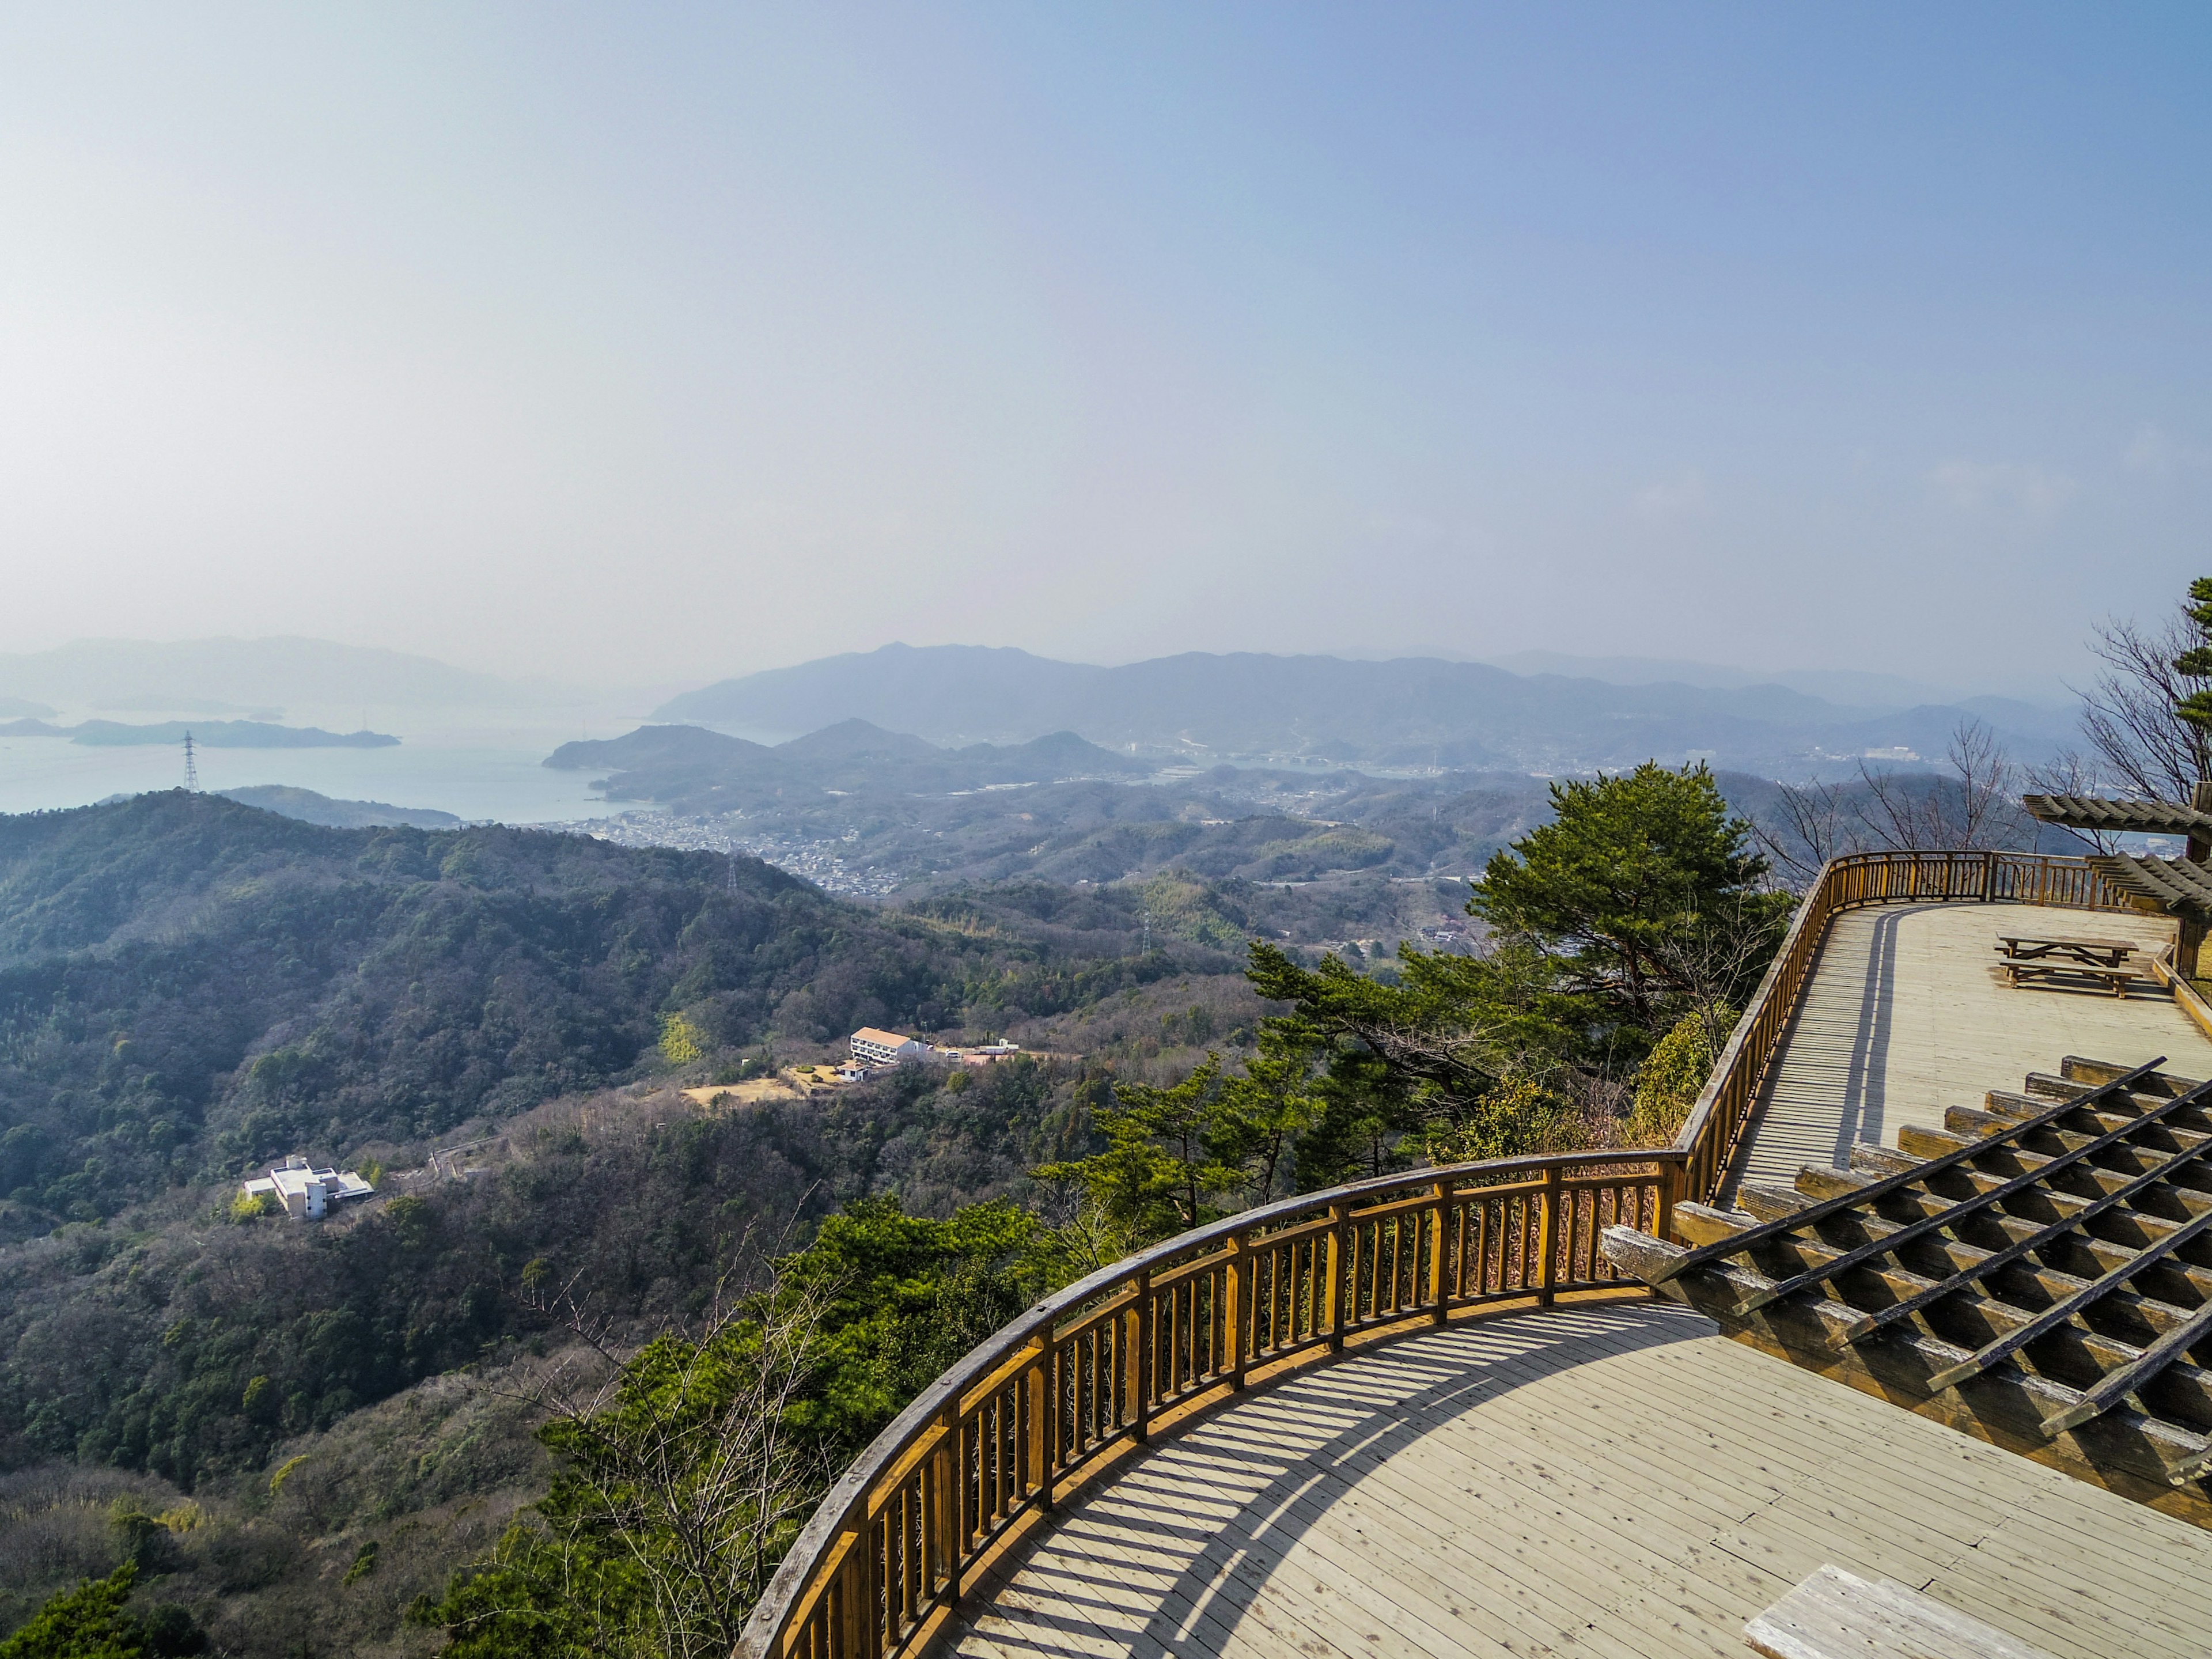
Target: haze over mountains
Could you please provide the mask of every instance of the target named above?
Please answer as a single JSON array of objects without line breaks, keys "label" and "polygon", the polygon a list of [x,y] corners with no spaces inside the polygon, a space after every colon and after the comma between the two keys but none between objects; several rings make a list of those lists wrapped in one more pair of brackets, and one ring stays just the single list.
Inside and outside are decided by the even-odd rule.
[{"label": "haze over mountains", "polygon": [[1444,769],[1565,771],[1698,758],[1775,776],[1807,776],[1879,751],[1902,761],[1939,755],[1961,719],[1981,718],[2023,755],[2040,755],[2067,733],[2072,716],[2008,699],[1985,697],[1899,708],[1852,708],[1774,684],[1727,687],[1668,682],[1632,685],[1557,674],[1520,675],[1490,665],[1423,658],[1359,662],[1334,657],[1191,653],[1109,668],[1060,662],[1010,648],[891,646],[731,679],[670,700],[654,716],[759,733],[809,732],[854,718],[948,744],[1020,743],[1062,730],[1123,752],[1181,753],[1195,761]]},{"label": "haze over mountains", "polygon": [[374,705],[406,708],[511,707],[549,689],[522,686],[420,655],[310,638],[283,636],[256,639],[214,638],[171,641],[87,639],[39,653],[0,654],[0,713],[52,714],[56,707],[251,714],[270,719],[283,705]]}]

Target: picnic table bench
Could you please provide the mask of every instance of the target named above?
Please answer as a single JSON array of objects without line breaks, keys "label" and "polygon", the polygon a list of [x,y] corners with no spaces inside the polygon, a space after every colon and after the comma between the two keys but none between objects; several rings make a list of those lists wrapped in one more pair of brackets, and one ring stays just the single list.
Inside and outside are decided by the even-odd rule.
[{"label": "picnic table bench", "polygon": [[2152,982],[2152,976],[2129,965],[2128,959],[2142,949],[2131,941],[2002,934],[1996,946],[2008,983],[2016,988],[2032,982],[2074,988],[2101,989],[2124,1000],[2137,984]]}]

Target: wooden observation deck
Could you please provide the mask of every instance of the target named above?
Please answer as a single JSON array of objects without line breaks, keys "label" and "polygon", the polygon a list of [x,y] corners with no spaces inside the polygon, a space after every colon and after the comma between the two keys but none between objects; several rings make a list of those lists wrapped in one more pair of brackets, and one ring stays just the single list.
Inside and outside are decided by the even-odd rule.
[{"label": "wooden observation deck", "polygon": [[[933,1650],[1016,1659],[1064,1655],[1747,1655],[1743,1623],[1823,1565],[1898,1581],[2051,1656],[2202,1655],[2212,1622],[2212,1532],[1722,1336],[1699,1313],[1655,1300],[1606,1254],[1606,1229],[1668,1239],[1678,1204],[1723,1200],[1787,1114],[1835,1115],[1810,1143],[1866,1111],[1846,1062],[1824,1097],[1813,1055],[1843,1028],[1800,1016],[1821,1003],[1832,922],[1871,906],[1963,915],[1980,904],[2098,911],[2097,929],[2171,927],[2083,861],[2005,854],[1905,854],[1837,860],[1821,874],[1675,1146],[1427,1170],[1270,1206],[1188,1234],[1071,1285],[995,1335],[910,1405],[835,1487],[787,1556],[744,1636],[738,1659],[871,1659]],[[1996,1025],[1979,1037],[2019,1073],[2071,1051],[2212,1077],[2212,1012],[2185,983],[2139,1002],[1986,987]],[[1884,1101],[1942,1120],[1944,1074],[1885,1069]],[[1896,1007],[1943,995],[1952,973],[1938,951],[1928,982],[1900,956],[1891,972]],[[2151,1023],[2138,1033],[2074,1030],[2118,1006]],[[2065,925],[2008,908],[2004,927]]]}]

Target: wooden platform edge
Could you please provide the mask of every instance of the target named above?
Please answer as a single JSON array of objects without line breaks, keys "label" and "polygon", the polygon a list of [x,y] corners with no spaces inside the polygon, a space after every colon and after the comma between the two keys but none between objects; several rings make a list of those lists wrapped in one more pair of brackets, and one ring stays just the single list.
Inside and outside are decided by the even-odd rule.
[{"label": "wooden platform edge", "polygon": [[2208,1038],[2212,1038],[2212,1006],[2191,981],[2179,975],[2172,964],[2173,946],[2170,944],[2149,957],[2152,976],[2172,993],[2174,1001]]}]

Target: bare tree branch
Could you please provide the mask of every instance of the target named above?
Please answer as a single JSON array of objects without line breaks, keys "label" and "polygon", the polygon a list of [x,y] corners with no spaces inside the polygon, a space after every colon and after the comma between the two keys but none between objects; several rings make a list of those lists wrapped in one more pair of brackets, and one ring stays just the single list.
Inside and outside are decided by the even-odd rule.
[{"label": "bare tree branch", "polygon": [[[548,1419],[554,1443],[579,1468],[591,1526],[633,1566],[652,1603],[656,1650],[675,1659],[726,1659],[790,1537],[812,1510],[836,1472],[819,1440],[793,1429],[790,1410],[813,1378],[822,1324],[836,1285],[793,1279],[741,1247],[739,1261],[717,1286],[706,1318],[688,1334],[669,1333],[629,1353],[573,1297],[574,1282],[539,1304],[561,1314],[588,1363],[559,1366],[532,1396]],[[733,1282],[757,1285],[733,1294]]]},{"label": "bare tree branch", "polygon": [[2186,616],[2178,616],[2154,633],[2130,621],[2110,620],[2098,627],[2091,648],[2107,667],[2083,697],[2082,730],[2112,779],[2132,798],[2190,801],[2197,781],[2212,776],[2212,733],[2180,719],[2176,709],[2190,696],[2212,689],[2212,678],[2183,675],[2173,665],[2183,652],[2200,642]]},{"label": "bare tree branch", "polygon": [[1945,755],[1952,775],[1933,777],[1859,766],[1863,793],[1852,805],[1873,846],[1895,850],[1988,850],[2016,845],[2032,836],[2033,823],[2019,799],[2023,775],[1991,728],[1971,717],[1955,726]]},{"label": "bare tree branch", "polygon": [[1803,891],[1826,862],[1837,856],[1868,850],[1853,815],[1847,809],[1844,785],[1813,781],[1799,785],[1781,785],[1778,802],[1779,823],[1754,820],[1753,831],[1759,847],[1793,891]]}]

